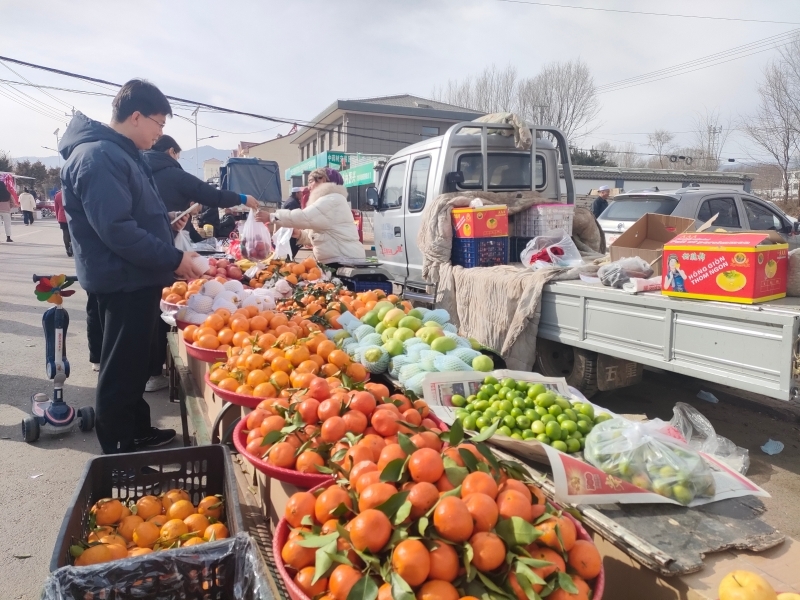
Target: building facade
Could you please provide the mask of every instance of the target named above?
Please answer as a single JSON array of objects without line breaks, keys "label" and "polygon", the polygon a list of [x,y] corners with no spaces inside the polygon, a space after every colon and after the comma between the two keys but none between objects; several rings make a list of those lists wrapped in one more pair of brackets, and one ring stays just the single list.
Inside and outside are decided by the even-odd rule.
[{"label": "building facade", "polygon": [[[249,145],[243,152],[242,156],[278,162],[279,168],[279,173],[283,176],[290,167],[298,162],[298,147],[291,143],[291,136],[286,135],[259,144]],[[284,197],[288,197],[288,189],[292,186],[282,182],[282,187],[284,190]]]},{"label": "building facade", "polygon": [[220,167],[223,163],[219,159],[211,158],[203,162],[203,177],[204,181],[208,181],[214,178],[218,178],[220,174]]}]

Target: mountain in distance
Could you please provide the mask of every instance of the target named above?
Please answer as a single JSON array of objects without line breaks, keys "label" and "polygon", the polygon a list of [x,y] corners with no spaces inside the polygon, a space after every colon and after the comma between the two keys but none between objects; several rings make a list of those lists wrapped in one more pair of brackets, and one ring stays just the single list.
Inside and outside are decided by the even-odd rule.
[{"label": "mountain in distance", "polygon": [[[196,169],[195,154],[195,148],[188,148],[182,151],[179,161],[184,170],[202,179],[203,177],[203,161],[214,158],[224,162],[231,156],[233,150],[228,150],[218,149],[211,146],[202,146],[197,149],[198,160]],[[58,156],[53,155],[41,157],[31,156],[13,157],[13,161],[23,161],[27,160],[33,163],[40,160],[47,168],[56,168],[63,165],[63,159],[60,160]]]}]

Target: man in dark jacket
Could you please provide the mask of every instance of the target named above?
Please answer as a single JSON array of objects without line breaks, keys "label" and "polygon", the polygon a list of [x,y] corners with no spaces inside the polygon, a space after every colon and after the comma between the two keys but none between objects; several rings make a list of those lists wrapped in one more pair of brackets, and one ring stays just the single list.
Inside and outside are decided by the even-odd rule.
[{"label": "man in dark jacket", "polygon": [[[259,209],[259,204],[254,197],[227,190],[219,190],[191,174],[184,171],[178,160],[182,149],[171,136],[162,135],[149,151],[145,152],[145,157],[151,169],[160,194],[168,211],[183,212],[193,203],[218,209],[244,205],[252,209]],[[197,242],[203,239],[190,222],[186,227],[193,242]]]},{"label": "man in dark jacket", "polygon": [[591,207],[592,212],[595,218],[598,219],[608,206],[608,202],[607,199],[610,193],[610,188],[606,185],[598,187],[598,196],[594,200]]},{"label": "man in dark jacket", "polygon": [[86,291],[96,297],[103,337],[96,397],[96,432],[105,454],[134,451],[168,443],[175,437],[175,430],[160,430],[151,426],[149,407],[142,397],[148,376],[151,345],[157,319],[162,288],[173,283],[175,276],[188,279],[202,275],[202,268],[192,263],[197,253],[179,251],[174,245],[172,228],[183,228],[186,218],[172,225],[141,151],[149,149],[162,133],[168,115],[172,114],[168,100],[155,86],[143,80],[132,80],[124,85],[112,102],[112,119],[109,127],[77,112],[60,141],[59,150],[66,162],[61,171],[64,204],[72,240],[79,282]]}]

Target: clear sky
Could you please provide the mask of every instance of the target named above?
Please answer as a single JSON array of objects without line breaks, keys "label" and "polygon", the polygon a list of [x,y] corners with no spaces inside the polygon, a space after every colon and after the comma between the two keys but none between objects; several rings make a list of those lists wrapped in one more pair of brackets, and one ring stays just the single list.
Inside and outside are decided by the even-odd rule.
[{"label": "clear sky", "polygon": [[[121,83],[135,76],[150,79],[167,94],[265,115],[309,120],[336,99],[407,93],[429,96],[434,85],[476,73],[491,64],[513,64],[521,76],[533,76],[547,62],[576,58],[586,61],[599,86],[662,69],[800,28],[800,0],[635,0],[548,0],[548,4],[799,23],[795,25],[671,17],[571,9],[495,0],[353,0],[225,1],[192,0],[123,2],[90,0],[24,2],[0,0],[3,33],[0,39],[1,55]],[[644,143],[644,133],[660,127],[677,132],[690,132],[694,113],[707,107],[737,119],[754,110],[757,100],[756,86],[764,66],[778,55],[774,48],[743,58],[660,81],[602,94],[599,128],[582,146],[603,141]],[[72,106],[105,123],[110,118],[110,99],[48,89],[49,97],[35,88],[0,85],[0,148],[16,156],[46,156],[55,144],[54,129],[63,130]],[[231,149],[241,140],[266,141],[289,128],[253,119],[200,111],[199,137],[220,136],[200,143]],[[22,81],[21,76],[37,84],[114,94],[112,89],[7,63],[18,75],[0,63],[0,79]],[[186,148],[194,146],[194,125],[175,117],[165,129]],[[749,144],[741,135],[733,134],[725,147],[724,156],[745,157]],[[678,141],[689,145],[691,134],[678,133]],[[175,112],[190,119],[190,107]]]}]

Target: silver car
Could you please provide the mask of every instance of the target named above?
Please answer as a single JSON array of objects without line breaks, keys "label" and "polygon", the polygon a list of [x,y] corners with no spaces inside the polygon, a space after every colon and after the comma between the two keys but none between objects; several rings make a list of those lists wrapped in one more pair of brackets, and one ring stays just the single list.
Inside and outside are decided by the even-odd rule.
[{"label": "silver car", "polygon": [[773,230],[779,232],[789,243],[790,249],[800,247],[800,223],[784,213],[773,204],[742,191],[696,187],[692,187],[660,192],[632,192],[616,196],[597,220],[605,234],[607,245],[611,244],[638,219],[649,212],[695,219],[697,227],[709,220],[713,215],[718,214],[712,228],[722,228],[730,232],[760,230]]}]

